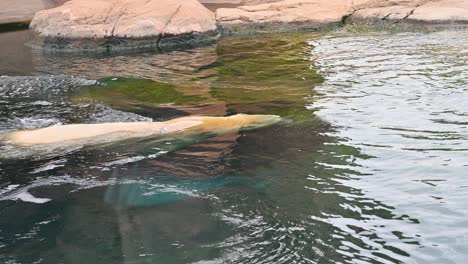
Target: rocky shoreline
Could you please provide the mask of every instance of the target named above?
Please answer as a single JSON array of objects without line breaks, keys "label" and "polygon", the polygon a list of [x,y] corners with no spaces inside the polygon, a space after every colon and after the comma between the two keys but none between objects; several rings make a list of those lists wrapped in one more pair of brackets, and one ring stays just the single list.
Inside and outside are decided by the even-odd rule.
[{"label": "rocky shoreline", "polygon": [[[461,27],[468,25],[468,1],[460,0],[343,0],[239,0],[235,1],[221,0],[149,0],[59,0],[41,0],[43,11],[36,12],[29,26],[35,34],[35,47],[63,51],[80,51],[87,50],[106,51],[128,49],[155,48],[163,50],[175,48],[187,48],[215,42],[222,35],[236,35],[324,30],[339,27],[344,25],[391,28],[407,30],[412,28],[433,29],[450,26]],[[45,9],[55,5],[55,8]],[[41,5],[36,5],[37,10]]]},{"label": "rocky shoreline", "polygon": [[188,33],[177,35],[165,35],[164,38],[156,38],[152,36],[136,38],[109,37],[99,38],[75,38],[75,39],[55,37],[44,37],[36,34],[28,45],[36,49],[42,49],[50,51],[57,51],[65,53],[78,51],[82,52],[87,51],[99,52],[135,50],[157,49],[161,51],[171,50],[175,48],[179,49],[190,48],[212,44],[216,42],[220,38],[220,34],[216,29],[202,34],[192,33]]},{"label": "rocky shoreline", "polygon": [[298,25],[298,32],[304,29],[313,30],[318,30],[335,26],[355,23],[359,24],[366,23],[383,25],[383,22],[388,22],[389,26],[403,22],[407,25],[419,26],[424,25],[459,25],[468,24],[468,1],[460,0],[395,0],[391,1],[379,0],[282,0],[259,4],[248,4],[233,8],[221,8],[216,11],[216,19],[223,34],[238,34],[270,31],[275,32],[282,32],[292,25]]}]

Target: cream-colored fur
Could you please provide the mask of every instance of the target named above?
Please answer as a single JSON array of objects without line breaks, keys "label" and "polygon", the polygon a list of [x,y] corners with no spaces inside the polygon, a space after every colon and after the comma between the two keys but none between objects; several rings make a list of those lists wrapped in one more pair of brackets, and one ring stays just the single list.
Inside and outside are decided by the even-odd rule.
[{"label": "cream-colored fur", "polygon": [[140,122],[118,123],[88,124],[79,124],[63,125],[31,130],[23,130],[10,132],[0,136],[0,139],[10,144],[25,146],[50,145],[58,146],[76,145],[74,144],[87,145],[105,143],[132,138],[138,138],[162,135],[170,133],[182,132],[191,134],[204,133],[208,133],[223,134],[237,131],[244,128],[264,126],[275,123],[281,119],[277,116],[271,115],[249,115],[239,114],[234,116],[224,117],[212,117],[192,116],[179,118],[163,122]]}]

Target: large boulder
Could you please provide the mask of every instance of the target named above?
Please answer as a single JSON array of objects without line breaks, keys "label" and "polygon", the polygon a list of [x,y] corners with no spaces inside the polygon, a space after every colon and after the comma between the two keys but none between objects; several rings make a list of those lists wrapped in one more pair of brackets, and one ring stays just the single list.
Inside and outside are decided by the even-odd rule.
[{"label": "large boulder", "polygon": [[[243,0],[235,4],[239,6],[228,8],[218,8],[215,13],[219,25],[226,33],[244,33],[257,32],[310,30],[347,22],[349,17],[353,21],[363,20],[368,21],[399,21],[432,23],[437,22],[468,22],[468,0],[463,0]],[[227,0],[201,0],[202,2],[223,4]]]},{"label": "large boulder", "polygon": [[0,24],[19,23],[26,23],[30,22],[36,12],[55,6],[54,2],[46,0],[0,0]]},{"label": "large boulder", "polygon": [[407,18],[414,10],[418,6],[431,0],[394,0],[390,1],[374,0],[354,0],[354,12],[352,15],[353,19],[367,19],[390,20],[398,20]]},{"label": "large boulder", "polygon": [[108,49],[150,47],[166,48],[164,47],[190,44],[191,45],[213,40],[218,36],[214,14],[196,0],[72,0],[58,7],[38,12],[34,17],[30,25],[31,29],[37,33],[45,46],[58,49]]},{"label": "large boulder", "polygon": [[255,31],[261,30],[267,27],[276,31],[297,31],[314,29],[328,25],[339,24],[343,18],[352,12],[352,0],[283,0],[270,3],[265,3],[257,5],[246,5],[233,8],[221,8],[216,10],[216,17],[219,24],[224,30],[235,34],[236,30],[244,31],[246,26]]},{"label": "large boulder", "polygon": [[411,22],[459,22],[468,21],[468,1],[464,0],[393,0],[389,1],[377,0],[354,0],[354,7],[355,11],[352,15],[353,19],[373,19],[398,21],[405,20]]},{"label": "large boulder", "polygon": [[431,22],[448,22],[446,21],[455,22],[468,22],[468,0],[440,0],[438,1],[431,1],[417,7],[414,11],[409,18],[413,20]]}]

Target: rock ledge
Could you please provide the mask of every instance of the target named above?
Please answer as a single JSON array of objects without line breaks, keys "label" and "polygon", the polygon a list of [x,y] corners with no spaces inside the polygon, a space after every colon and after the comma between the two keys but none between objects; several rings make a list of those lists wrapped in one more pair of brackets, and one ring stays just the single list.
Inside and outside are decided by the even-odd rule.
[{"label": "rock ledge", "polygon": [[[348,22],[355,22],[366,21],[373,22],[378,21],[397,22],[405,22],[405,24],[468,24],[468,1],[464,0],[278,0],[274,1],[264,0],[262,4],[246,2],[247,4],[232,8],[220,8],[216,10],[216,19],[221,30],[226,34],[260,33],[265,31],[276,32],[287,31],[316,30],[335,25],[342,25]],[[218,0],[222,2],[226,0]]]},{"label": "rock ledge", "polygon": [[154,47],[163,48],[184,45],[193,45],[216,40],[218,36],[216,21],[213,13],[195,0],[72,0],[58,7],[37,12],[29,27],[38,35],[39,45],[49,48],[64,50],[91,49],[120,49]]}]

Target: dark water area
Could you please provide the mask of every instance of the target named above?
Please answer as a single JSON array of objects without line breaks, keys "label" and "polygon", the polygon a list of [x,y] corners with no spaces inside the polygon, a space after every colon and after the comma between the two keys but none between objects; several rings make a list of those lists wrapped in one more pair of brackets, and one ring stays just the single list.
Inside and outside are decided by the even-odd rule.
[{"label": "dark water area", "polygon": [[267,127],[225,135],[152,138],[38,153],[31,149],[0,145],[0,262],[9,263],[463,263],[468,254],[468,212],[465,205],[468,161],[468,59],[467,32],[457,31],[398,33],[373,32],[361,33],[344,32],[271,35],[222,39],[217,45],[164,53],[152,51],[121,54],[56,54],[32,50],[23,44],[29,39],[27,31],[0,33],[0,79],[0,132],[65,124],[143,121],[161,121],[188,115],[275,114],[283,117],[283,122]]}]

